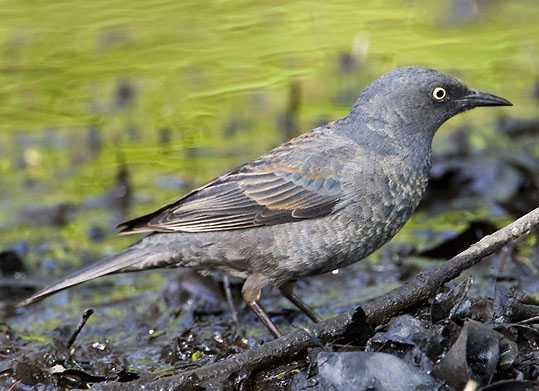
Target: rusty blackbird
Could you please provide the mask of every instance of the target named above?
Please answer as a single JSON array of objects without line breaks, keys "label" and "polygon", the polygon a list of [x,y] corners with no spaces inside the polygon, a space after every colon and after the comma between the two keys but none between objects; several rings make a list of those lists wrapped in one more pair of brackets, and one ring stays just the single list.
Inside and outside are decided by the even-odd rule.
[{"label": "rusty blackbird", "polygon": [[119,253],[75,272],[26,299],[21,305],[33,303],[63,289],[112,273],[167,267],[187,267],[202,270],[218,270],[245,279],[242,291],[244,300],[274,335],[282,335],[258,302],[263,288],[269,284],[279,288],[282,294],[314,321],[318,321],[316,314],[293,293],[293,281],[303,277],[327,272],[361,260],[392,238],[406,222],[420,201],[427,185],[431,163],[431,145],[434,134],[443,123],[457,114],[479,106],[510,106],[509,100],[470,88],[457,79],[432,69],[420,67],[403,67],[383,75],[364,90],[347,116],[303,134],[279,146],[259,158],[230,171],[152,213],[121,224],[120,228],[123,234],[147,234],[141,240]]}]

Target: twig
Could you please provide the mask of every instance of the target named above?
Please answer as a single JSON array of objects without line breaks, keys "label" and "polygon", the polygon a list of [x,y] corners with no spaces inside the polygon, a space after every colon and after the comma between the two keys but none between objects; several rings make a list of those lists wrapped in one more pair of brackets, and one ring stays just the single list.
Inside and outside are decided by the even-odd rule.
[{"label": "twig", "polygon": [[17,389],[17,387],[21,382],[21,380],[18,380],[12,384],[7,391],[13,391]]},{"label": "twig", "polygon": [[539,316],[537,316],[518,322],[518,324],[532,324],[539,323]]},{"label": "twig", "polygon": [[77,327],[69,339],[66,346],[68,350],[69,350],[75,341],[82,329],[85,325],[88,320],[94,312],[94,310],[92,309],[86,309],[83,314],[81,320],[78,325]]},{"label": "twig", "polygon": [[517,302],[512,306],[511,320],[521,323],[529,322],[533,319],[539,319],[539,306],[536,305],[524,304]]},{"label": "twig", "polygon": [[[438,292],[443,285],[477,263],[485,257],[497,251],[507,244],[539,227],[539,207],[509,225],[482,239],[441,266],[422,272],[400,287],[389,292],[362,305],[367,323],[372,326],[378,325],[407,310],[416,307]],[[321,322],[313,326],[308,332],[301,330],[296,331],[252,349],[229,357],[221,361],[197,369],[185,371],[175,375],[144,384],[145,390],[182,390],[187,386],[215,381],[221,381],[242,370],[258,370],[286,361],[310,347],[340,338],[359,326],[354,318],[356,310]],[[96,389],[111,390],[127,390],[140,384],[113,384],[100,386]]]}]

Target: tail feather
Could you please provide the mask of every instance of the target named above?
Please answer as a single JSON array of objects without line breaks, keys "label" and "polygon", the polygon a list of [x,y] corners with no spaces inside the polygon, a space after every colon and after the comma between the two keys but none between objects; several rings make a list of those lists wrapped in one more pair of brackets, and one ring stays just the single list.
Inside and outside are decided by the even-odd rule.
[{"label": "tail feather", "polygon": [[70,274],[52,285],[41,290],[19,303],[17,306],[26,306],[32,304],[60,291],[100,277],[114,273],[134,265],[144,260],[150,253],[135,246],[127,249],[120,253],[105,258],[98,262],[78,270]]}]

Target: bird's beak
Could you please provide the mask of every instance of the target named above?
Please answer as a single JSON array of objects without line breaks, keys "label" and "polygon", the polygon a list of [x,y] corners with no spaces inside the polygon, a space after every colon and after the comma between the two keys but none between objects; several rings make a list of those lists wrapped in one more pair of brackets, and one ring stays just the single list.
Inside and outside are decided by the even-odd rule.
[{"label": "bird's beak", "polygon": [[469,107],[490,106],[512,106],[512,103],[506,99],[486,92],[475,90],[471,90],[469,94],[460,99],[465,105]]}]

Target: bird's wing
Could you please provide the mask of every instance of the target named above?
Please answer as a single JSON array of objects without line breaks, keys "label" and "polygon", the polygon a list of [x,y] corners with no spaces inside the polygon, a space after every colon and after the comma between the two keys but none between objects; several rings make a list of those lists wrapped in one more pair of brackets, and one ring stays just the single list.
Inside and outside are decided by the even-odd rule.
[{"label": "bird's wing", "polygon": [[311,132],[297,138],[275,149],[266,156],[244,165],[217,178],[206,185],[193,191],[177,201],[164,207],[153,213],[124,223],[119,226],[122,233],[152,232],[205,232],[241,229],[279,224],[288,222],[325,216],[333,212],[335,207],[342,195],[342,184],[338,174],[347,156],[353,152],[345,142],[339,143],[324,133]]}]

